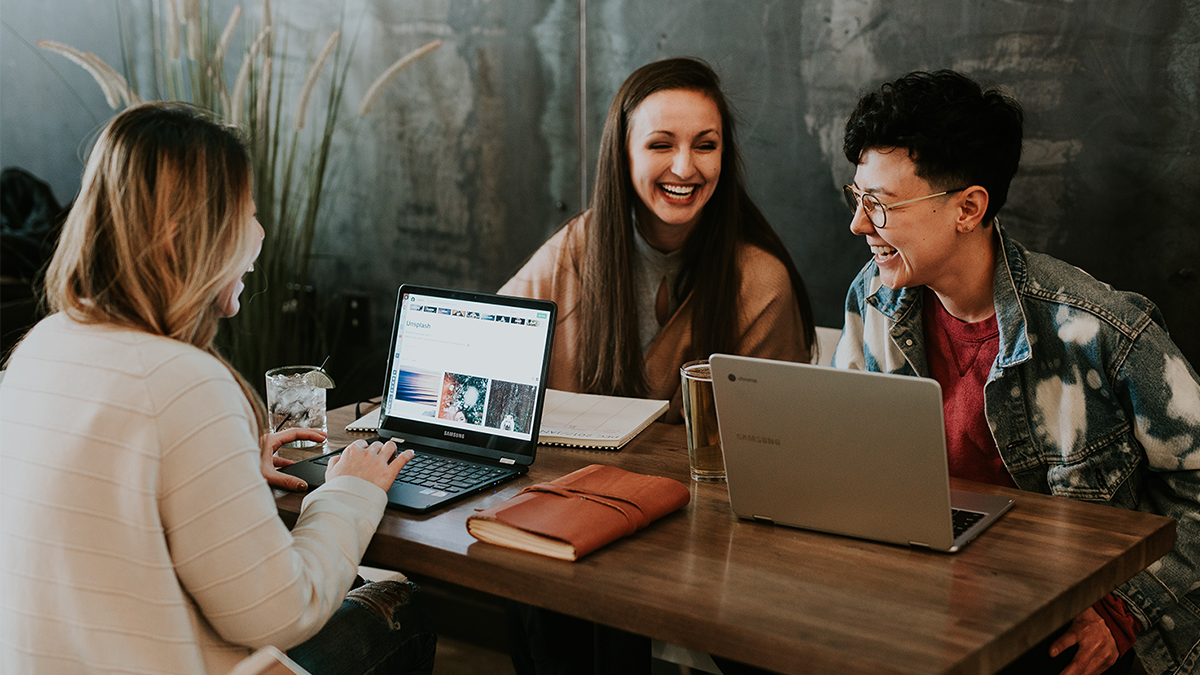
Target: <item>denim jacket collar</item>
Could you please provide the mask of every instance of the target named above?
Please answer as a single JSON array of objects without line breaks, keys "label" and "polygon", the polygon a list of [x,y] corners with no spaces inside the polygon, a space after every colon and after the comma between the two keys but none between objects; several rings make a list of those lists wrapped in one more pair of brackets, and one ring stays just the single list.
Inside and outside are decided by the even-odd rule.
[{"label": "denim jacket collar", "polygon": [[993,288],[993,300],[997,313],[997,323],[1000,330],[999,351],[995,365],[1000,368],[1007,368],[1021,363],[1031,358],[1030,342],[1028,338],[1028,324],[1021,294],[1026,282],[1026,259],[1024,249],[1007,235],[997,219],[994,225],[1000,244],[997,249]]},{"label": "denim jacket collar", "polygon": [[[1007,368],[1021,363],[1031,358],[1031,352],[1027,322],[1020,292],[1026,282],[1026,265],[1024,249],[1007,235],[998,220],[994,221],[995,235],[1001,243],[997,247],[993,289],[993,302],[997,312],[997,323],[1000,329],[999,352],[995,365],[999,368]],[[887,317],[897,326],[919,320],[923,287],[892,289],[881,284],[878,289],[867,298],[866,302]]]}]

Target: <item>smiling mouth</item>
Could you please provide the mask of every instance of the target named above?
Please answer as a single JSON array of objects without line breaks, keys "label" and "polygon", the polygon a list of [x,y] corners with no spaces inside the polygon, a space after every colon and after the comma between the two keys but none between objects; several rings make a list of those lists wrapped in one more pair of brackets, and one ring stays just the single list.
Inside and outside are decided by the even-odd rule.
[{"label": "smiling mouth", "polygon": [[659,184],[658,186],[667,199],[673,201],[686,201],[692,198],[697,189],[698,185],[667,184]]},{"label": "smiling mouth", "polygon": [[870,248],[876,259],[879,262],[887,261],[892,257],[897,254],[897,250],[892,247],[884,245],[885,246],[871,246]]}]

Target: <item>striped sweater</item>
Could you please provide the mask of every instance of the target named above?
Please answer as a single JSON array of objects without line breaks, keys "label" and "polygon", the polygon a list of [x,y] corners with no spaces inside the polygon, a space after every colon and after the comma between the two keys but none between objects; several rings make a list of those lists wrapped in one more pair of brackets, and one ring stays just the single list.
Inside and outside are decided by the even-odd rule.
[{"label": "striped sweater", "polygon": [[185,343],[113,326],[80,324],[59,313],[40,322],[15,352],[0,391],[0,673],[224,673],[256,647],[269,644],[286,650],[316,633],[340,605],[387,502],[383,491],[358,477],[338,477],[307,497],[297,526],[290,533],[278,517],[271,491],[262,476],[250,409],[233,377],[218,360]]}]

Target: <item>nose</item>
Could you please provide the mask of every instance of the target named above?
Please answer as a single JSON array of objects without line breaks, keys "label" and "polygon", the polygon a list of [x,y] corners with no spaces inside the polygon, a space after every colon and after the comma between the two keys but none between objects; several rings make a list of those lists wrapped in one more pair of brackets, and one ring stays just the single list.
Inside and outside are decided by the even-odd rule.
[{"label": "nose", "polygon": [[691,177],[695,170],[695,164],[690,148],[681,148],[675,152],[672,164],[672,172],[681,179],[687,179]]},{"label": "nose", "polygon": [[860,199],[858,203],[851,220],[850,227],[851,232],[857,235],[867,235],[873,233],[876,229],[873,223],[867,214]]}]

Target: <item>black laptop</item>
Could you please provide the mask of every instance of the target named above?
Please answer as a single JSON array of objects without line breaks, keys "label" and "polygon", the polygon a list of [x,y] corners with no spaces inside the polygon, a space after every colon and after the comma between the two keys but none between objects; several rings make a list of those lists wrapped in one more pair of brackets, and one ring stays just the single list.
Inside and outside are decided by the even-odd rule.
[{"label": "black laptop", "polygon": [[[399,290],[378,430],[379,438],[397,442],[398,451],[412,448],[417,454],[404,468],[388,493],[389,504],[422,514],[524,474],[534,460],[546,388],[545,384],[557,310],[553,302],[488,294],[404,285]],[[322,485],[327,463],[340,450],[288,466],[284,472],[302,477],[311,487]]]}]

